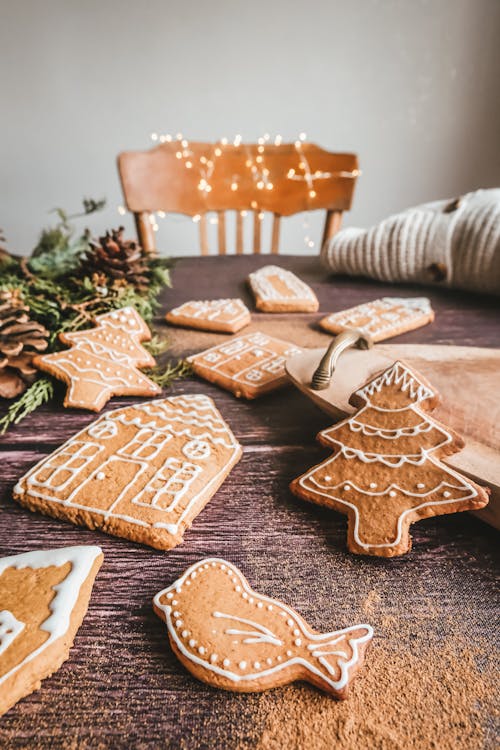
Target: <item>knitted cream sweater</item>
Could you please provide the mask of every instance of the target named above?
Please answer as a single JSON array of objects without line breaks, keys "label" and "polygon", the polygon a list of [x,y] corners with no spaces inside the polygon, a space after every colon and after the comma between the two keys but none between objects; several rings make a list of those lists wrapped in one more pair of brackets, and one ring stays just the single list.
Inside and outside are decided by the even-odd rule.
[{"label": "knitted cream sweater", "polygon": [[434,202],[415,207],[390,217],[368,230],[349,228],[340,231],[322,246],[321,261],[328,269],[337,274],[362,275],[385,281],[439,283],[452,287],[500,294],[500,189],[485,189],[469,193],[456,200]]}]

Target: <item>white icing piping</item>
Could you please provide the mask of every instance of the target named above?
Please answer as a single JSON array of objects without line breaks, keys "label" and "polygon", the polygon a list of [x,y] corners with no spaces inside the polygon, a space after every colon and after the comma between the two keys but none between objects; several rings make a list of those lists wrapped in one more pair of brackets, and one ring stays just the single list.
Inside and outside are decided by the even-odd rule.
[{"label": "white icing piping", "polygon": [[53,566],[60,567],[70,562],[71,569],[65,579],[53,587],[56,595],[49,606],[51,613],[39,628],[49,633],[49,638],[39,647],[26,656],[21,662],[0,678],[0,685],[13,675],[18,670],[36,657],[55,641],[65,635],[69,627],[71,615],[79,597],[81,587],[89,575],[97,557],[102,554],[102,550],[96,546],[76,546],[71,547],[40,551],[34,551],[11,556],[0,559],[0,577],[7,568],[13,568],[18,570],[29,568],[34,570]]},{"label": "white icing piping", "polygon": [[2,610],[0,613],[0,656],[6,650],[16,638],[25,628],[25,623],[18,620],[10,610]]},{"label": "white icing piping", "polygon": [[[166,624],[170,635],[179,651],[189,660],[236,683],[256,680],[296,664],[304,667],[310,672],[319,677],[334,690],[342,690],[346,685],[349,678],[349,670],[358,662],[359,656],[358,646],[370,640],[373,636],[373,630],[370,625],[362,624],[325,634],[315,634],[306,630],[294,611],[290,609],[287,605],[253,591],[238,569],[223,559],[217,558],[207,558],[194,564],[178,579],[168,587],[156,594],[153,601],[156,608],[164,612]],[[352,658],[347,662],[340,660],[337,664],[340,671],[340,676],[338,680],[333,680],[311,662],[301,657],[292,657],[271,668],[249,674],[240,675],[218,666],[188,650],[178,636],[172,621],[172,605],[163,603],[159,600],[170,592],[178,592],[192,573],[203,570],[204,565],[223,565],[232,570],[234,574],[240,581],[242,589],[249,595],[257,596],[262,602],[266,602],[279,609],[286,616],[290,616],[303,636],[312,642],[330,643],[333,638],[362,629],[367,632],[362,636],[348,639],[353,653]],[[330,675],[334,672],[323,656],[318,659]]]},{"label": "white icing piping", "polygon": [[[308,285],[307,285],[294,274],[289,271],[273,265],[269,265],[262,268],[257,271],[250,274],[249,279],[252,290],[257,295],[263,300],[268,301],[287,301],[297,299],[303,299],[316,302],[316,297]],[[284,294],[275,287],[272,281],[273,276],[278,277],[281,282],[288,288],[290,294]]]},{"label": "white icing piping", "polygon": [[[235,324],[239,322],[247,316],[248,310],[240,299],[222,299],[218,300],[189,301],[178,307],[171,310],[169,314],[179,317],[183,316],[189,318],[197,319],[204,318],[208,320],[221,320],[229,325]],[[190,305],[195,311],[189,311]]]},{"label": "white icing piping", "polygon": [[[429,298],[398,298],[386,297],[353,307],[347,310],[330,314],[324,322],[341,327],[354,327],[368,334],[380,334],[399,329],[401,325],[407,322],[419,320],[422,316],[431,314],[432,310]],[[363,325],[359,325],[359,318],[368,317],[369,321]],[[403,309],[394,310],[394,307],[399,307]],[[393,318],[389,318],[392,312]]]}]

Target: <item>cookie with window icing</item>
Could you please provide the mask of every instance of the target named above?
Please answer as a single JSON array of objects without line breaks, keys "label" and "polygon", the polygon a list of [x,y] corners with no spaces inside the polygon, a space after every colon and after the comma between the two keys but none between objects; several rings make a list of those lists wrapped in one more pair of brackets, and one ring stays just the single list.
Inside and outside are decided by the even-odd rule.
[{"label": "cookie with window icing", "polygon": [[375,342],[405,333],[428,324],[434,320],[434,314],[429,299],[424,297],[412,298],[384,297],[338,312],[329,315],[320,320],[319,324],[325,331],[335,334],[341,333],[347,329],[354,328],[367,335]]},{"label": "cookie with window icing", "polygon": [[372,626],[365,624],[357,624],[329,632],[317,632],[291,607],[254,591],[237,567],[222,559],[208,558],[194,564],[177,580],[154,597],[154,610],[166,624],[172,649],[184,666],[197,678],[212,686],[238,692],[258,692],[300,680],[305,680],[337,698],[346,698],[352,682],[363,663],[366,650],[373,636]]},{"label": "cookie with window icing", "polygon": [[256,308],[263,312],[275,313],[284,312],[316,312],[319,307],[318,300],[312,289],[294,274],[292,272],[274,265],[265,266],[250,274],[248,278],[249,285],[254,295]]},{"label": "cookie with window icing", "polygon": [[181,543],[186,530],[218,489],[241,455],[241,447],[209,397],[202,395],[184,395],[139,404],[106,413],[81,431],[29,471],[16,485],[13,496],[25,508],[164,550],[170,549]]},{"label": "cookie with window icing", "polygon": [[201,330],[225,333],[235,333],[248,325],[251,321],[250,312],[241,299],[222,299],[198,301],[189,301],[178,307],[172,309],[166,315],[166,321],[173,325],[193,328]]},{"label": "cookie with window icing", "polygon": [[188,358],[195,373],[201,377],[231,392],[236,396],[251,399],[258,397],[282,387],[289,382],[285,370],[285,363],[287,358],[304,350],[290,343],[259,332],[233,337],[230,341],[217,345]]},{"label": "cookie with window icing", "polygon": [[154,357],[140,344],[151,339],[151,333],[147,325],[134,308],[126,307],[95,317],[95,328],[86,330],[59,334],[60,340],[71,347],[67,350],[35,357],[33,361],[38,368],[65,382],[68,387],[63,406],[100,411],[112,396],[151,396],[161,394],[161,388],[137,368],[149,368],[155,365]]},{"label": "cookie with window icing", "polygon": [[411,549],[410,524],[425,518],[462,511],[480,509],[488,503],[489,491],[442,463],[441,459],[460,450],[465,444],[459,435],[429,415],[439,401],[439,395],[426,379],[403,362],[398,361],[353,394],[349,402],[358,409],[354,415],[319,433],[318,442],[333,449],[333,455],[291,482],[291,490],[302,499],[332,508],[348,516],[348,547],[353,553],[389,557],[405,554]]},{"label": "cookie with window icing", "polygon": [[17,701],[41,687],[41,681],[53,674],[68,657],[73,641],[86,613],[94,581],[103,559],[101,548],[94,546],[71,547],[23,553],[0,559],[0,715],[9,710]]}]

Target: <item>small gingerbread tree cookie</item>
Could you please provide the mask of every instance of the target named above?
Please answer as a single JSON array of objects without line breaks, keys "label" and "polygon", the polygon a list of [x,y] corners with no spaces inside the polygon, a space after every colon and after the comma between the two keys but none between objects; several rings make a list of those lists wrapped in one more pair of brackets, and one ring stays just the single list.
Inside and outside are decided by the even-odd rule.
[{"label": "small gingerbread tree cookie", "polygon": [[354,415],[319,433],[318,441],[335,449],[334,455],[293,481],[290,488],[299,497],[340,511],[348,516],[348,548],[354,553],[391,557],[406,553],[411,549],[410,524],[426,517],[481,508],[488,503],[488,491],[443,464],[440,459],[461,449],[464,444],[460,436],[428,415],[437,404],[439,397],[426,380],[403,363],[398,361],[351,396],[350,403],[359,409]]}]

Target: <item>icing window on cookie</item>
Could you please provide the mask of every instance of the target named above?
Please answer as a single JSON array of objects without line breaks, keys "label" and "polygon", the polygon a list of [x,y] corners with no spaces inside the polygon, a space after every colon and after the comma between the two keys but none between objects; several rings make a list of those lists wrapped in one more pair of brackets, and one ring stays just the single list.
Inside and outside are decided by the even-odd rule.
[{"label": "icing window on cookie", "polygon": [[196,439],[194,439],[185,444],[182,448],[183,454],[188,458],[192,460],[201,459],[205,459],[209,457],[211,453],[211,449],[209,444],[205,441]]},{"label": "icing window on cookie", "polygon": [[25,628],[25,624],[17,619],[13,613],[8,610],[0,611],[0,655],[5,652],[10,645]]},{"label": "icing window on cookie", "polygon": [[172,437],[171,433],[162,432],[147,428],[143,428],[136,434],[132,440],[118,451],[118,454],[135,458],[147,460],[155,458],[165,445]]},{"label": "icing window on cookie", "polygon": [[248,381],[257,382],[263,379],[263,373],[256,369],[252,369],[246,373],[246,378]]},{"label": "icing window on cookie", "polygon": [[78,441],[73,441],[51,456],[43,466],[29,478],[29,483],[34,486],[55,488],[62,489],[67,485],[95,458],[97,454],[103,450],[103,446],[97,444]]},{"label": "icing window on cookie", "polygon": [[188,462],[182,462],[174,457],[169,457],[161,468],[146,486],[139,496],[132,501],[135,504],[152,506],[160,510],[167,512],[173,511],[187,492],[192,483],[202,471],[201,467]]},{"label": "icing window on cookie", "polygon": [[88,431],[88,435],[93,438],[98,440],[102,439],[115,437],[118,431],[116,423],[111,420],[99,421],[89,427]]}]

